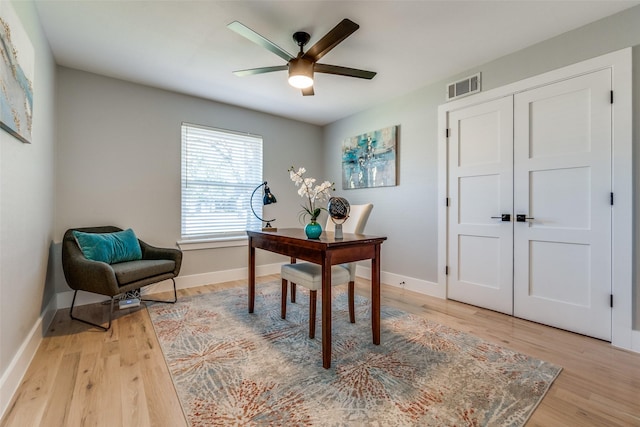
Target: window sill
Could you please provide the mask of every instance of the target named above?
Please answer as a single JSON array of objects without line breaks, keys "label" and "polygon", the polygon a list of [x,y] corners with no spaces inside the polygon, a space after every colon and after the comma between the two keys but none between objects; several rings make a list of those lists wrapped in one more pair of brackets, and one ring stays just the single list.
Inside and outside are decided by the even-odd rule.
[{"label": "window sill", "polygon": [[233,236],[231,237],[208,238],[204,239],[182,240],[177,242],[178,247],[183,251],[201,250],[208,249],[232,247],[247,246],[248,236]]}]

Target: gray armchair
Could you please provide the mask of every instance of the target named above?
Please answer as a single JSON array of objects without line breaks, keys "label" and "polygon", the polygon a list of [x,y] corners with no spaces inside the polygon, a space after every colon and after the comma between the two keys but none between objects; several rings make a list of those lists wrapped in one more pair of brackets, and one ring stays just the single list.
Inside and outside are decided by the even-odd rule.
[{"label": "gray armchair", "polygon": [[[182,251],[175,249],[154,247],[138,239],[142,255],[141,259],[111,264],[104,262],[90,260],[85,257],[73,234],[74,230],[86,233],[111,233],[123,230],[112,226],[97,227],[69,229],[64,234],[62,245],[62,261],[64,274],[68,284],[74,291],[73,299],[70,310],[70,316],[73,320],[77,320],[99,328],[105,331],[110,330],[114,301],[115,297],[151,284],[171,279],[173,283],[173,300],[162,300],[142,299],[142,301],[150,301],[172,303],[177,302],[177,295],[175,277],[179,274],[182,260]],[[77,294],[80,290],[107,296],[111,298],[108,325],[104,326],[74,317],[73,312]]]}]

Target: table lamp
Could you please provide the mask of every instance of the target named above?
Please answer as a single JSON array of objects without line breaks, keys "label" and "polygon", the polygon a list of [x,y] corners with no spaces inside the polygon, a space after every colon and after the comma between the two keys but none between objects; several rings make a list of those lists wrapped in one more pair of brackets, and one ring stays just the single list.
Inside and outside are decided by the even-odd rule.
[{"label": "table lamp", "polygon": [[277,203],[276,197],[271,193],[270,189],[267,184],[267,180],[255,188],[251,196],[250,203],[251,209],[254,215],[261,221],[267,223],[262,229],[262,231],[277,231],[277,228],[271,226],[271,222],[275,221],[275,219],[266,220],[258,216],[255,211],[253,207],[253,199],[256,192],[259,188],[264,186],[263,205],[268,205],[273,203]]}]

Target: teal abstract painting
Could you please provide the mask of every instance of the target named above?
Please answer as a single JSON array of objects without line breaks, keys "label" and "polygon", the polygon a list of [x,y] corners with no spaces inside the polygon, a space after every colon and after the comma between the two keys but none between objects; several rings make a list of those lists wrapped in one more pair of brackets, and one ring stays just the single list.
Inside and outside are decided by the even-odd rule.
[{"label": "teal abstract painting", "polygon": [[0,127],[23,142],[30,143],[32,138],[33,116],[33,84],[34,54],[33,47],[17,16],[9,3],[3,2],[0,19]]},{"label": "teal abstract painting", "polygon": [[399,126],[392,126],[345,139],[342,148],[342,173],[343,189],[352,189],[378,187],[396,186],[396,159],[397,141]]}]

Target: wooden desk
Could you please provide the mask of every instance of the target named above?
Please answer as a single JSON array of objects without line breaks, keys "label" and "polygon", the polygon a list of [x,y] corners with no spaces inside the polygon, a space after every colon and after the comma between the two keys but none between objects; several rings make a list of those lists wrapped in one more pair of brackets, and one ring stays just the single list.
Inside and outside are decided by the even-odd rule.
[{"label": "wooden desk", "polygon": [[380,342],[380,248],[386,237],[379,237],[344,233],[344,238],[336,241],[332,232],[323,232],[319,239],[308,239],[302,229],[280,229],[276,232],[248,231],[249,245],[248,311],[253,314],[255,297],[255,252],[256,248],[311,262],[322,266],[322,346],[323,368],[329,368],[331,363],[331,265],[371,259],[371,300],[372,306],[371,315],[373,343],[379,346]]}]

